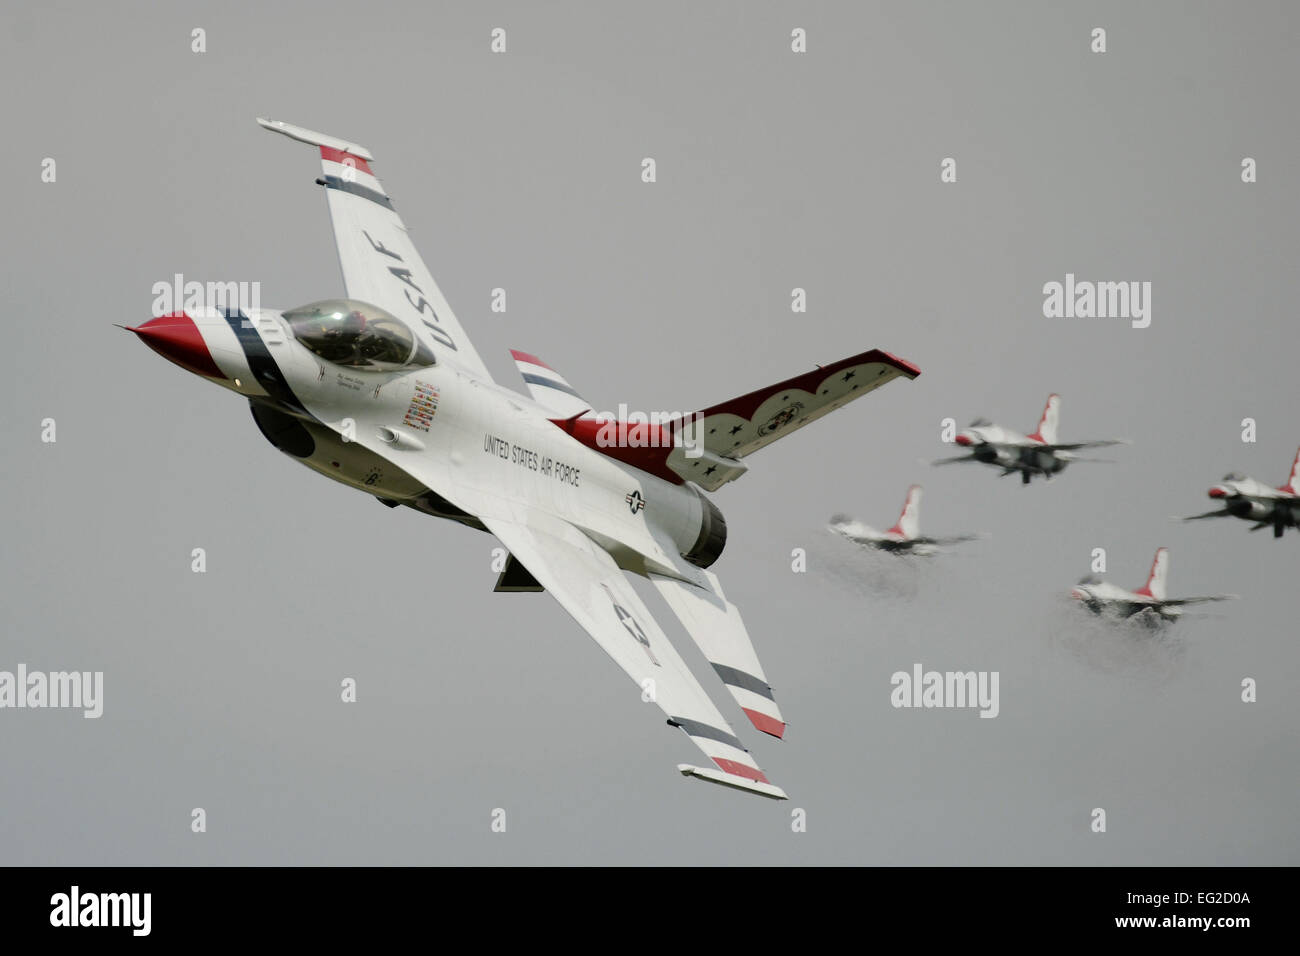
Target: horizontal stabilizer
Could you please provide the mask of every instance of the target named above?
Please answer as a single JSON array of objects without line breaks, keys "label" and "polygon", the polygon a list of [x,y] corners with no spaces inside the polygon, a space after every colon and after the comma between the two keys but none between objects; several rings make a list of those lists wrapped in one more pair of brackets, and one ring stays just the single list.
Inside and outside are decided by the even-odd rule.
[{"label": "horizontal stabilizer", "polygon": [[678,769],[683,775],[750,792],[775,800],[785,800],[789,798],[781,788],[771,784],[757,782],[744,777],[707,768],[701,768],[686,764],[679,764]]}]

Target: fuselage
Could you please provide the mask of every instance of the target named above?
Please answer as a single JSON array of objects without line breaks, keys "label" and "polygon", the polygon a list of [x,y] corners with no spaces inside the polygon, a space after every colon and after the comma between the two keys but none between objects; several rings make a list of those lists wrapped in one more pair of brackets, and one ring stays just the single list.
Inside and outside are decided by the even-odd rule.
[{"label": "fuselage", "polygon": [[1240,519],[1260,524],[1272,524],[1278,536],[1285,527],[1300,527],[1300,495],[1283,489],[1274,488],[1253,478],[1230,474],[1223,481],[1209,489],[1208,496],[1218,501],[1229,514]]},{"label": "fuselage", "polygon": [[922,542],[895,529],[881,531],[853,519],[836,517],[827,526],[833,531],[857,544],[893,553],[931,554],[936,550],[928,541]]},{"label": "fuselage", "polygon": [[1065,469],[1070,459],[1069,453],[1050,448],[1040,439],[996,425],[970,426],[956,436],[955,443],[970,449],[973,458],[981,462],[1003,468],[1006,472],[1019,471],[1028,476],[1036,473],[1051,477]]},{"label": "fuselage", "polygon": [[482,528],[475,516],[513,518],[521,507],[542,511],[580,528],[612,554],[621,567],[641,574],[651,572],[688,579],[716,559],[725,541],[725,520],[693,484],[669,482],[585,446],[550,419],[551,413],[530,398],[458,369],[445,346],[419,329],[412,330],[434,357],[431,364],[383,370],[350,367],[324,359],[299,342],[284,314],[270,309],[232,317],[215,310],[192,310],[187,313],[212,361],[209,367],[196,358],[198,342],[179,361],[170,343],[147,342],[168,358],[249,399],[259,427],[273,444],[316,472],[382,500]]},{"label": "fuselage", "polygon": [[1071,592],[1071,596],[1080,601],[1084,607],[1095,614],[1129,618],[1149,610],[1159,620],[1172,620],[1181,614],[1178,607],[1165,606],[1151,595],[1125,589],[1104,581],[1092,581],[1076,585]]}]

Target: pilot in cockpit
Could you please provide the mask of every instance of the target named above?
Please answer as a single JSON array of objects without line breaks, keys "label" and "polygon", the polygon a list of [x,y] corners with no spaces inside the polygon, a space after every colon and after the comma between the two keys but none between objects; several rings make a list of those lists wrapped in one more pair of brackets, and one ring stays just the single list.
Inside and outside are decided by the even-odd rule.
[{"label": "pilot in cockpit", "polygon": [[336,320],[337,321],[318,335],[316,349],[321,357],[344,366],[364,366],[370,363],[360,355],[361,342],[366,330],[366,317],[358,310],[352,310]]},{"label": "pilot in cockpit", "polygon": [[420,367],[434,364],[434,355],[416,339],[407,325],[382,309],[354,300],[328,300],[285,312],[283,316],[297,339],[320,358],[347,368],[383,371],[412,366]]}]

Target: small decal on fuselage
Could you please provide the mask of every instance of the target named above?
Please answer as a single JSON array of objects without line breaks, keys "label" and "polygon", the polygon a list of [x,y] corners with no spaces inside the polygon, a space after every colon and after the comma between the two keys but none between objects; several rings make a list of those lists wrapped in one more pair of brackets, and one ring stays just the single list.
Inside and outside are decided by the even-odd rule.
[{"label": "small decal on fuselage", "polygon": [[439,399],[439,391],[435,386],[418,381],[415,384],[414,394],[404,417],[404,423],[411,427],[427,432],[437,411]]},{"label": "small decal on fuselage", "polygon": [[365,387],[366,383],[363,379],[358,378],[338,372],[336,382],[338,386],[359,392]]},{"label": "small decal on fuselage", "polygon": [[635,515],[646,507],[646,503],[639,490],[634,490],[625,496],[625,500],[629,506],[632,514]]}]

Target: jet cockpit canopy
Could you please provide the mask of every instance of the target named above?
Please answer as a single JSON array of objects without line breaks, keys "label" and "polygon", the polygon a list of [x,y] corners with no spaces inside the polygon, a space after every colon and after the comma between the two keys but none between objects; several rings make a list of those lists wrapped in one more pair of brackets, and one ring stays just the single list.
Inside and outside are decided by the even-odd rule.
[{"label": "jet cockpit canopy", "polygon": [[357,300],[334,299],[316,302],[284,312],[283,317],[297,340],[320,358],[343,367],[364,371],[393,371],[408,367],[423,367],[435,364],[435,357],[405,323],[378,307]]}]

